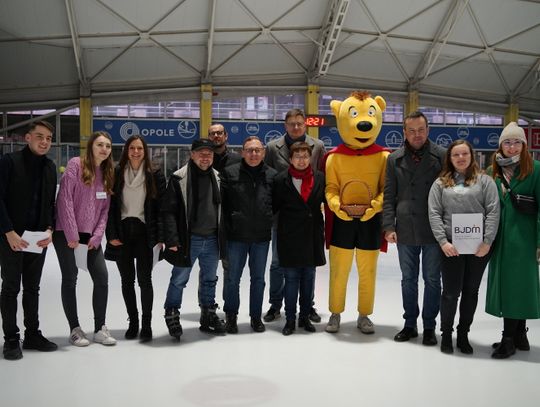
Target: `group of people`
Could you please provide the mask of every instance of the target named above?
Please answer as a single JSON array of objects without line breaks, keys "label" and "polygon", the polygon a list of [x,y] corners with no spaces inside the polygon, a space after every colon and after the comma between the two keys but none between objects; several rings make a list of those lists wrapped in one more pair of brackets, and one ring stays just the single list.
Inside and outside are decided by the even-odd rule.
[{"label": "group of people", "polygon": [[[193,141],[189,161],[166,181],[162,173],[153,167],[144,137],[133,135],[126,142],[116,169],[111,155],[112,139],[106,132],[96,132],[90,137],[84,155],[69,160],[56,195],[56,168],[47,156],[55,129],[46,121],[33,122],[26,135],[27,147],[0,158],[0,261],[2,280],[0,305],[5,342],[3,352],[5,359],[22,359],[16,302],[22,284],[25,333],[21,348],[53,352],[58,346],[44,337],[39,329],[38,306],[39,285],[47,248],[51,241],[55,247],[62,276],[61,297],[70,332],[69,341],[75,346],[88,346],[91,342],[78,320],[76,288],[81,255],[93,282],[94,342],[106,345],[117,344],[106,326],[108,275],[105,259],[116,261],[121,278],[122,291],[129,322],[124,338],[151,341],[153,297],[152,270],[159,253],[173,266],[164,304],[165,323],[171,336],[179,340],[183,332],[180,316],[183,293],[196,260],[199,266],[198,298],[201,330],[215,335],[237,334],[241,276],[247,261],[250,277],[249,304],[250,327],[255,332],[264,332],[266,323],[278,319],[284,302],[286,312],[282,335],[291,335],[297,327],[313,333],[321,319],[314,307],[315,269],[326,263],[324,247],[324,218],[320,207],[325,201],[324,143],[305,134],[305,112],[295,108],[285,115],[286,134],[265,146],[257,136],[245,138],[240,155],[227,147],[227,132],[222,124],[211,124],[207,137]],[[465,140],[454,141],[446,151],[428,140],[428,121],[421,112],[415,112],[404,118],[404,145],[387,158],[382,221],[385,240],[397,244],[401,272],[404,327],[393,339],[400,343],[418,337],[418,276],[421,268],[424,285],[422,312],[424,346],[437,345],[436,318],[441,311],[441,352],[452,353],[454,322],[459,301],[459,317],[456,347],[465,354],[474,352],[467,336],[476,310],[481,278],[489,261],[486,312],[505,319],[502,339],[494,345],[493,358],[507,358],[519,350],[529,350],[526,320],[540,318],[539,250],[538,210],[525,214],[515,201],[516,194],[540,200],[540,163],[531,159],[524,131],[513,122],[504,128],[488,175],[479,169],[472,146]],[[468,253],[460,253],[453,241],[453,222],[464,214],[475,214],[481,222],[481,242]],[[217,315],[216,286],[219,260],[223,268],[224,321]],[[270,267],[269,310],[263,315],[266,263],[270,248],[273,256]],[[43,231],[36,244],[40,250],[28,251],[27,231]],[[138,309],[135,282],[140,286],[141,314]],[[101,245],[104,234],[107,242],[104,252]]]}]

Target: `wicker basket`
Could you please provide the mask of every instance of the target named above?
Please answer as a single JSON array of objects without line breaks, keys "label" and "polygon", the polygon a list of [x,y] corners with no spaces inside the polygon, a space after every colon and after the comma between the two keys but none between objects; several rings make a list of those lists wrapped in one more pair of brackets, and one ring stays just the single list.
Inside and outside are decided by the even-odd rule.
[{"label": "wicker basket", "polygon": [[369,202],[365,204],[364,203],[344,204],[340,204],[340,209],[347,213],[347,215],[353,218],[360,218],[371,205],[371,200],[373,199],[373,195],[369,186],[366,182],[359,180],[351,180],[346,182],[341,190],[340,195],[340,201],[343,202],[343,196],[348,186],[355,184],[359,184],[363,186],[367,190],[369,198]]}]

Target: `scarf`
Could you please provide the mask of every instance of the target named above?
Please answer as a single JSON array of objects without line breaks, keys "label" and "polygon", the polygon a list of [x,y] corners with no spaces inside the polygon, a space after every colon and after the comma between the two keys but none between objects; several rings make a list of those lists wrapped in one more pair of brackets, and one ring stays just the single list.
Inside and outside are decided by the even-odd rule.
[{"label": "scarf", "polygon": [[211,166],[206,170],[201,170],[191,159],[189,162],[189,175],[188,179],[191,187],[191,220],[195,222],[197,219],[198,213],[198,206],[197,202],[200,198],[199,191],[200,177],[209,177],[211,184],[212,201],[217,207],[221,202],[220,193],[216,178],[213,173],[213,169]]},{"label": "scarf", "polygon": [[144,211],[144,204],[146,196],[145,180],[146,176],[143,166],[141,166],[136,172],[132,169],[131,165],[127,164],[124,170],[124,183],[122,191],[121,219],[128,217],[135,217],[141,219],[141,221],[145,222]]},{"label": "scarf", "polygon": [[310,166],[304,170],[299,170],[295,169],[291,164],[288,169],[288,173],[294,178],[303,180],[302,181],[300,190],[300,194],[305,203],[307,201],[313,188],[314,182],[313,170]]},{"label": "scarf", "polygon": [[287,132],[284,136],[284,139],[286,143],[288,148],[290,148],[292,144],[293,144],[296,142],[305,142],[306,138],[306,136],[305,134],[299,137],[300,138],[293,139]]},{"label": "scarf", "polygon": [[419,164],[426,150],[430,140],[426,140],[426,142],[421,148],[417,150],[412,147],[408,142],[409,141],[405,140],[405,146],[406,150],[411,154],[412,161],[416,164]]}]

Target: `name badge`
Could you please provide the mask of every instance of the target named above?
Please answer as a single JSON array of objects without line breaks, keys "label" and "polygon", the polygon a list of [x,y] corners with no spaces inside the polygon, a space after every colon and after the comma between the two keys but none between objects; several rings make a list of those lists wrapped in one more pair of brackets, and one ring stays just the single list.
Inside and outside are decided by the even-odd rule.
[{"label": "name badge", "polygon": [[96,199],[100,200],[107,199],[107,193],[105,192],[96,192]]}]

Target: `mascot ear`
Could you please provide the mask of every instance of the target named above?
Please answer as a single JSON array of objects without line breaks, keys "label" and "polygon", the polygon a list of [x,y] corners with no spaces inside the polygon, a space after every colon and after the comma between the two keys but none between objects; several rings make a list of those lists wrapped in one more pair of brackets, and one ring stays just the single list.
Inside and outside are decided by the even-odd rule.
[{"label": "mascot ear", "polygon": [[386,108],[386,103],[384,99],[380,96],[376,96],[375,99],[376,103],[378,104],[381,109],[381,111],[384,111]]},{"label": "mascot ear", "polygon": [[343,101],[333,100],[330,102],[330,106],[333,113],[335,117],[338,117],[340,108]]}]

